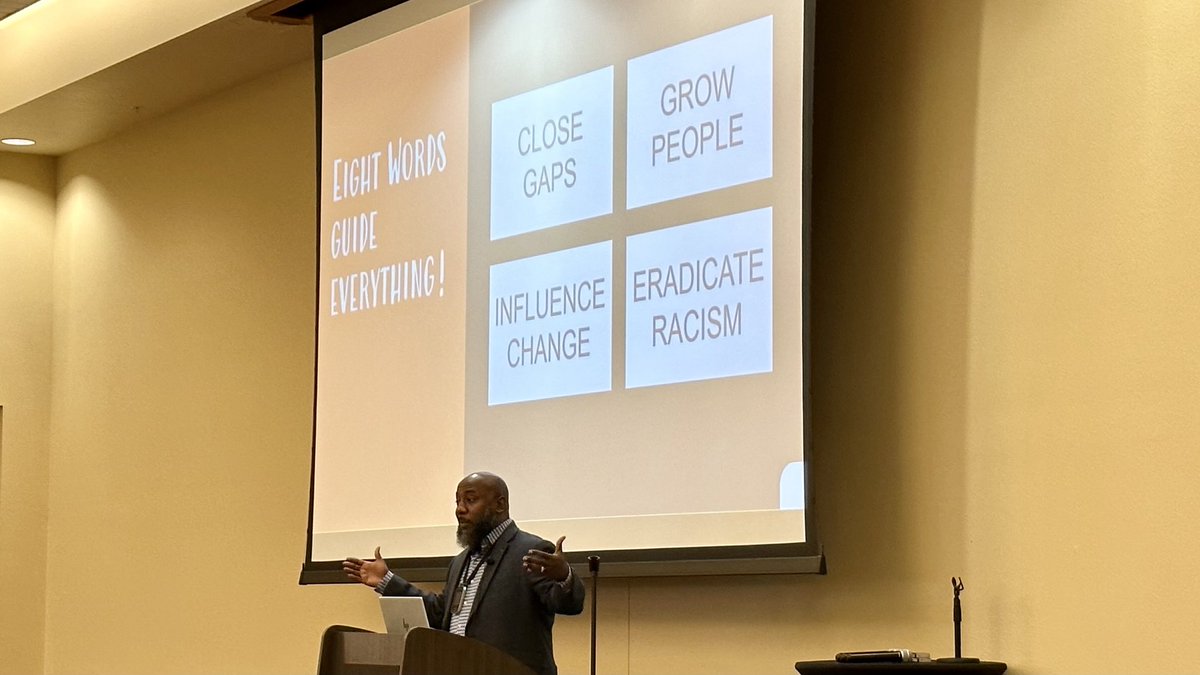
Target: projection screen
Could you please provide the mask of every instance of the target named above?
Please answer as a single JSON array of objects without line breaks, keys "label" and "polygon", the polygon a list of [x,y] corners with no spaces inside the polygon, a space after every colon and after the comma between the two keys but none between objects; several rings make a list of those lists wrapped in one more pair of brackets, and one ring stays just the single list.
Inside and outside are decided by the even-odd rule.
[{"label": "projection screen", "polygon": [[301,583],[342,580],[336,563],[347,556],[368,557],[376,548],[413,579],[443,579],[447,560],[457,552],[453,495],[461,476],[489,470],[507,479],[513,516],[522,528],[563,543],[573,562],[599,554],[609,575],[823,572],[807,487],[807,244],[811,4],[789,0],[486,0],[410,1],[350,22],[318,18],[318,75],[320,162],[317,343],[309,546]]}]

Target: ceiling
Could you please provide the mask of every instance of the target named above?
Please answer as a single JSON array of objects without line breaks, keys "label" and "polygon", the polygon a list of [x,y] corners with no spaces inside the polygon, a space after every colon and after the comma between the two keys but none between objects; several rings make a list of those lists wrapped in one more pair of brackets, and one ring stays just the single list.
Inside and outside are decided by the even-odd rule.
[{"label": "ceiling", "polygon": [[[312,58],[312,26],[252,19],[244,12],[236,12],[11,109],[0,112],[0,137],[35,138],[37,145],[26,148],[3,147],[5,152],[59,155],[110,137],[133,125],[260,76]],[[0,8],[33,3],[0,0]]]},{"label": "ceiling", "polygon": [[38,0],[0,0],[0,21],[5,18],[33,4]]}]

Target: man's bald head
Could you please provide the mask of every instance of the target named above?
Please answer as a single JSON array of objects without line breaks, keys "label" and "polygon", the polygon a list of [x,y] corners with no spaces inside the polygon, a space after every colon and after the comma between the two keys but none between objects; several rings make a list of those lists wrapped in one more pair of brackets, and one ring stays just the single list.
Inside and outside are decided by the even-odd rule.
[{"label": "man's bald head", "polygon": [[508,519],[509,515],[507,484],[499,476],[486,472],[476,472],[468,475],[459,482],[456,493],[456,505],[455,514],[458,521],[457,537],[460,544],[472,550],[479,548],[487,534],[493,529]]},{"label": "man's bald head", "polygon": [[469,482],[478,488],[492,491],[493,494],[504,499],[506,507],[509,495],[506,482],[499,476],[493,473],[487,472],[473,472],[462,479],[459,484],[460,488]]}]

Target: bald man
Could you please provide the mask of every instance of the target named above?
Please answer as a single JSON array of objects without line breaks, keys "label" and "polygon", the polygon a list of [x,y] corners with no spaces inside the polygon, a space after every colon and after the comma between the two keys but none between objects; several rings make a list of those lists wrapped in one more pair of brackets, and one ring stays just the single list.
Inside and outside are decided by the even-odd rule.
[{"label": "bald man", "polygon": [[347,558],[342,567],[351,579],[371,587],[384,596],[422,596],[431,626],[486,642],[519,659],[540,675],[557,675],[553,654],[552,631],[555,614],[577,615],[582,611],[585,593],[582,581],[573,573],[562,551],[563,536],[555,544],[520,530],[509,516],[508,487],[498,475],[478,471],[461,479],[456,492],[457,541],[464,549],[452,560],[443,591],[435,594],[417,588],[388,569],[377,546],[373,560]]}]

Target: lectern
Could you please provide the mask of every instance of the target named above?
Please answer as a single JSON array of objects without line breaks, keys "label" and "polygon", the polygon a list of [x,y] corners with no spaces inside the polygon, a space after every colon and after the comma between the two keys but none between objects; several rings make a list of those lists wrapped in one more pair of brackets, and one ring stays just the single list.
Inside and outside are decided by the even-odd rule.
[{"label": "lectern", "polygon": [[535,675],[534,671],[510,655],[480,641],[429,628],[413,628],[406,636],[376,633],[362,629],[344,626],[329,626],[322,637],[317,675]]}]

